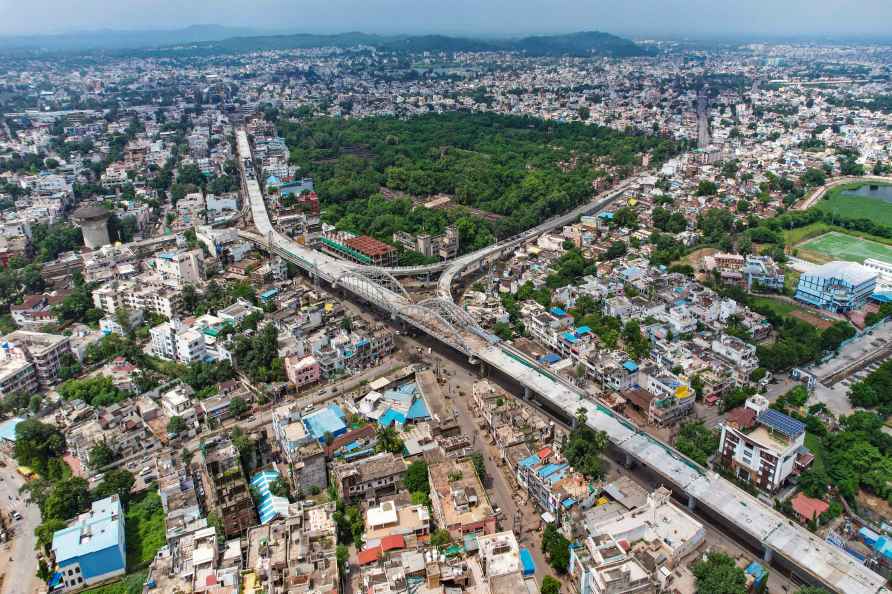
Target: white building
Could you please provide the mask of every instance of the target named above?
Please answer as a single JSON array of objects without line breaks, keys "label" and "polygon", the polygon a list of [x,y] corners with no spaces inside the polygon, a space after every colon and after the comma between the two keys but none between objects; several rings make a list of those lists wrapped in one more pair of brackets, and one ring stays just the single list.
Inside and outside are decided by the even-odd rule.
[{"label": "white building", "polygon": [[177,319],[173,319],[150,329],[151,341],[151,350],[152,354],[161,358],[177,361],[188,364],[208,359],[207,347],[205,342],[204,335],[201,331],[187,327]]},{"label": "white building", "polygon": [[187,251],[181,252],[165,252],[158,255],[153,261],[152,265],[158,274],[162,283],[176,289],[181,289],[186,285],[198,286],[205,280],[204,254],[199,248]]},{"label": "white building", "polygon": [[801,471],[812,457],[804,445],[805,424],[776,410],[770,409],[768,399],[756,394],[748,399],[743,408],[729,414],[728,418],[722,425],[719,451],[723,465],[730,470],[740,479],[752,482],[767,491],[773,492],[782,487],[790,476]]},{"label": "white building", "polygon": [[877,273],[877,291],[892,291],[892,263],[872,258],[864,260],[863,265],[869,269]]}]

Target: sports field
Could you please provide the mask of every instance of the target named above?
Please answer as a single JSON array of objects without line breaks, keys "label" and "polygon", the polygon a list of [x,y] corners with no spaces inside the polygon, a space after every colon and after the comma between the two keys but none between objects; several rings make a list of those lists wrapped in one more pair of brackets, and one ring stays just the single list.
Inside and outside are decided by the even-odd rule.
[{"label": "sports field", "polygon": [[869,240],[856,237],[842,233],[832,231],[801,243],[797,247],[801,257],[820,262],[826,262],[832,260],[846,260],[860,263],[869,258],[875,258],[892,264],[892,246]]}]

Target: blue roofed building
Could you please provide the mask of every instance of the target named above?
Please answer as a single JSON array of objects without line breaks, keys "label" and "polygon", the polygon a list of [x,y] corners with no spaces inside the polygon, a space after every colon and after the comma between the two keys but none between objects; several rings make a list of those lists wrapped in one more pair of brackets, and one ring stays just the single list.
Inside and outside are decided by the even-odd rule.
[{"label": "blue roofed building", "polygon": [[254,475],[250,484],[256,491],[259,497],[257,503],[257,511],[261,524],[266,524],[274,519],[278,517],[288,517],[289,502],[287,497],[278,496],[273,494],[271,489],[271,485],[280,478],[280,474],[274,470],[268,469],[259,472]]},{"label": "blue roofed building", "polygon": [[125,526],[122,508],[116,494],[92,503],[90,511],[80,515],[69,527],[55,532],[52,541],[52,550],[57,568],[57,573],[62,576],[57,591],[76,591],[108,580],[124,574],[126,570]]},{"label": "blue roofed building", "polygon": [[856,262],[832,261],[817,267],[801,275],[794,296],[797,300],[812,306],[830,311],[843,313],[857,309],[865,305],[876,288],[878,273]]},{"label": "blue roofed building", "polygon": [[346,415],[339,406],[333,404],[325,408],[313,412],[303,417],[302,421],[307,430],[317,441],[321,441],[325,438],[326,434],[331,434],[334,438],[347,432]]}]

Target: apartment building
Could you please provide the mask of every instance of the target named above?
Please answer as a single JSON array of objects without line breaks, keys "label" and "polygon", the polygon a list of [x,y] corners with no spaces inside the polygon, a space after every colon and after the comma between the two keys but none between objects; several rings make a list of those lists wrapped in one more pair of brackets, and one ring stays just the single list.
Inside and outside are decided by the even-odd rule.
[{"label": "apartment building", "polygon": [[434,235],[424,233],[415,235],[399,231],[394,233],[393,240],[407,250],[417,252],[429,258],[438,257],[444,260],[453,258],[459,254],[459,235],[456,226],[451,225],[446,228],[442,234]]},{"label": "apartment building", "polygon": [[238,451],[228,438],[219,438],[202,450],[200,473],[203,489],[205,509],[215,513],[222,520],[225,537],[234,537],[242,534],[258,522],[248,484],[242,472]]},{"label": "apartment building", "polygon": [[495,532],[496,517],[483,486],[470,459],[450,460],[429,464],[428,469],[432,510],[439,527],[448,530],[452,539],[461,540],[465,534],[474,533],[491,534]]},{"label": "apartment building", "polygon": [[756,394],[748,399],[743,407],[730,412],[722,425],[719,450],[722,464],[740,479],[750,482],[769,492],[775,492],[784,485],[791,476],[800,472],[810,463],[813,457],[804,445],[805,433],[805,424],[776,410],[770,409],[768,400]]},{"label": "apartment building", "polygon": [[121,281],[113,281],[94,290],[92,295],[94,306],[98,309],[109,314],[113,314],[120,308],[145,311],[161,315],[169,319],[174,317],[181,310],[182,302],[179,290],[158,283],[156,278],[150,276],[142,275],[141,276]]},{"label": "apartment building", "polygon": [[186,285],[200,286],[206,278],[204,260],[204,254],[200,248],[187,251],[171,252],[164,252],[159,254],[152,260],[151,265],[159,277],[162,284],[177,289],[181,289]]},{"label": "apartment building", "polygon": [[151,343],[151,353],[158,357],[187,364],[206,360],[208,356],[208,351],[204,335],[201,331],[186,326],[176,318],[168,322],[163,323],[150,329]]},{"label": "apartment building", "polygon": [[357,500],[376,501],[385,496],[396,493],[408,467],[402,457],[387,452],[383,452],[373,456],[352,462],[338,464],[334,466],[332,473],[335,484],[341,497],[347,500]]},{"label": "apartment building", "polygon": [[39,385],[43,388],[50,386],[58,380],[62,357],[67,354],[72,355],[70,338],[66,336],[22,330],[17,330],[4,337],[2,345],[4,350],[11,351],[18,349],[20,356],[33,363]]}]

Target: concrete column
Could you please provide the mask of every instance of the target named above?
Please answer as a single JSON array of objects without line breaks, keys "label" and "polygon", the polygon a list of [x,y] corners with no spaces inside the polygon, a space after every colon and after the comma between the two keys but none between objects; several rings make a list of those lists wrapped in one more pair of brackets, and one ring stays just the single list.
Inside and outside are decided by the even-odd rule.
[{"label": "concrete column", "polygon": [[769,548],[766,546],[763,552],[763,556],[762,557],[766,564],[770,564],[772,560],[773,556],[773,550]]},{"label": "concrete column", "polygon": [[530,391],[528,386],[524,386],[524,391],[523,396],[526,401],[530,400]]},{"label": "concrete column", "polygon": [[695,498],[691,495],[688,495],[688,499],[687,506],[690,511],[695,511],[696,507],[696,502]]},{"label": "concrete column", "polygon": [[628,469],[629,469],[633,466],[634,461],[631,454],[627,452],[627,453],[624,454],[624,467]]}]

